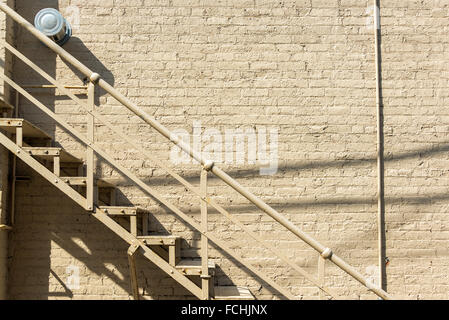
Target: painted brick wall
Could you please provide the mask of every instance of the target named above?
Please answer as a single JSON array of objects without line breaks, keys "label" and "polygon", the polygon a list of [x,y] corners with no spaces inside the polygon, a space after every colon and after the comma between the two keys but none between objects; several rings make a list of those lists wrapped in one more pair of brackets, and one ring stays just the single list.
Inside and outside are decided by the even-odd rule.
[{"label": "painted brick wall", "polygon": [[[374,49],[371,1],[333,0],[272,1],[268,0],[144,0],[126,1],[41,0],[37,1],[17,1],[17,11],[30,22],[39,9],[50,6],[61,10],[74,25],[74,36],[65,48],[170,129],[183,128],[192,133],[194,121],[200,121],[202,130],[214,128],[223,133],[228,129],[278,129],[279,170],[273,176],[260,176],[258,165],[221,164],[223,168],[305,231],[324,243],[368,277],[375,278],[377,258],[376,191],[376,122]],[[382,1],[382,60],[385,114],[386,192],[387,267],[388,289],[393,295],[415,299],[448,298],[447,216],[447,136],[449,119],[445,114],[448,67],[445,59],[449,9],[447,1]],[[125,244],[28,169],[22,166],[22,172],[31,176],[31,181],[19,184],[17,192],[17,226],[14,233],[10,288],[12,298],[128,299],[129,289]],[[217,180],[211,180],[211,194],[249,227],[306,270],[316,273],[318,255]],[[318,298],[318,290],[255,243],[217,213],[211,211],[211,228],[241,254],[299,297],[309,299]],[[191,195],[103,127],[97,127],[96,136],[100,145],[190,215],[199,218],[199,203]],[[156,156],[170,164],[170,144],[104,92],[98,92],[99,112]],[[184,236],[184,256],[195,255],[199,244],[199,236],[135,187],[124,181],[120,187],[119,202],[136,204],[154,209],[151,230]],[[73,73],[67,65],[29,35],[18,30],[17,45],[30,58],[67,85],[83,84],[82,77]],[[232,284],[248,286],[257,298],[282,298],[278,293],[241,269],[219,250],[212,249],[211,256],[219,266],[217,282],[222,285]],[[139,263],[139,282],[146,298],[188,297],[186,291],[142,259]],[[53,135],[58,143],[80,157],[85,157],[83,148],[23,98],[20,114]],[[52,91],[33,92],[43,102],[85,133],[85,116],[74,103]],[[326,284],[349,298],[376,298],[334,266],[328,266]],[[17,60],[13,75],[19,84],[39,84],[43,81]],[[176,170],[194,183],[199,184],[199,166],[185,163]],[[120,177],[118,172],[99,159],[97,172],[101,177]],[[80,274],[80,289],[63,287],[75,268]]]}]

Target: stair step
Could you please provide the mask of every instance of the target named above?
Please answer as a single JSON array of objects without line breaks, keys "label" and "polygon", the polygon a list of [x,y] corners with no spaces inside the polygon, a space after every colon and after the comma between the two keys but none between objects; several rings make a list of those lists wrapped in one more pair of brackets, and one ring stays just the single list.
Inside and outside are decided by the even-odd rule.
[{"label": "stair step", "polygon": [[105,213],[110,216],[134,216],[138,214],[149,213],[151,212],[147,210],[139,207],[117,206],[101,206],[98,208],[102,211],[101,212]]},{"label": "stair step", "polygon": [[[177,270],[181,272],[185,275],[200,275],[202,274],[201,270],[202,268],[201,263],[201,259],[181,259],[175,266]],[[210,276],[215,274],[215,263],[209,260],[208,262],[209,272]]]},{"label": "stair step", "polygon": [[141,240],[147,245],[156,245],[173,246],[177,244],[175,243],[181,239],[182,238],[175,236],[138,236],[137,238]]},{"label": "stair step", "polygon": [[52,160],[54,157],[59,156],[61,162],[70,163],[82,163],[84,161],[72,155],[63,149],[54,147],[23,147],[23,149],[31,155],[44,160]]},{"label": "stair step", "polygon": [[52,139],[51,136],[46,133],[42,130],[35,126],[27,120],[19,118],[0,118],[0,128],[12,134],[16,134],[16,127],[22,127],[23,133],[23,137],[35,138],[48,139]]},{"label": "stair step", "polygon": [[[87,184],[87,177],[61,177],[61,180],[70,185],[75,186],[86,186]],[[98,178],[97,180],[96,178],[96,185],[101,188],[115,188],[115,186],[112,182],[107,179],[102,178]]]},{"label": "stair step", "polygon": [[245,287],[233,286],[215,286],[214,290],[215,294],[215,296],[214,300],[255,300],[255,298],[252,294],[249,289]]}]

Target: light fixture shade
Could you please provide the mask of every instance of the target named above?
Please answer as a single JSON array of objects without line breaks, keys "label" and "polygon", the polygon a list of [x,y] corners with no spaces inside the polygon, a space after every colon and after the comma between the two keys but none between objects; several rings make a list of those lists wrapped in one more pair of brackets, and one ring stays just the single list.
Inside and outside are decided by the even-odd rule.
[{"label": "light fixture shade", "polygon": [[60,12],[55,9],[51,8],[46,8],[41,10],[36,14],[34,22],[36,28],[49,37],[61,46],[65,44],[70,38],[72,34],[71,26],[68,21],[64,18]]}]

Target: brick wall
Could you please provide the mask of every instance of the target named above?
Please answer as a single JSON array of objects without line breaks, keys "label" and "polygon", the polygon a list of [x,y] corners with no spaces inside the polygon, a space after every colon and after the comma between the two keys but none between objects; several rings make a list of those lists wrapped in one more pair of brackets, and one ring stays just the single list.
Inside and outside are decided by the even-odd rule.
[{"label": "brick wall", "polygon": [[[208,0],[64,1],[41,0],[37,1],[17,1],[17,11],[30,22],[42,7],[54,7],[69,16],[74,25],[74,36],[65,48],[170,129],[183,128],[192,133],[194,121],[201,121],[202,130],[214,128],[223,133],[228,129],[278,129],[279,170],[273,176],[261,176],[258,165],[220,164],[223,168],[302,229],[327,245],[366,276],[375,278],[377,260],[376,143],[375,75],[371,1],[333,0],[276,1],[264,0]],[[449,9],[446,1],[382,1],[382,58],[385,123],[386,245],[390,262],[387,268],[388,291],[397,296],[415,299],[447,298],[448,253],[443,242],[448,241],[446,209],[447,139],[449,120],[445,114],[448,67],[445,59]],[[24,166],[21,171],[31,176],[31,181],[19,184],[17,192],[17,227],[14,234],[10,289],[12,298],[129,298],[126,245]],[[318,255],[217,180],[211,180],[211,193],[238,218],[299,265],[316,274]],[[217,213],[211,211],[211,228],[241,254],[301,298],[318,298],[318,290],[255,243]],[[192,202],[193,197],[149,161],[145,161],[124,142],[110,135],[104,127],[98,127],[96,133],[99,144],[190,215],[199,218],[199,202]],[[171,145],[104,92],[98,92],[99,112],[156,156],[170,164]],[[120,203],[132,203],[154,209],[151,229],[184,236],[184,255],[194,255],[199,244],[199,236],[135,187],[122,182],[119,198]],[[19,31],[17,44],[20,50],[65,84],[82,85],[82,77],[73,73],[67,65],[29,35]],[[257,298],[282,298],[279,294],[230,260],[222,251],[212,248],[211,256],[219,266],[217,281],[220,285],[232,284],[248,286]],[[139,282],[146,298],[188,297],[187,292],[143,259],[139,261]],[[53,135],[58,143],[80,157],[85,157],[83,148],[23,98],[20,113]],[[39,99],[85,133],[85,116],[75,104],[52,91],[34,93]],[[328,266],[326,284],[348,298],[376,298],[334,266]],[[20,62],[15,62],[14,77],[21,84],[44,83]],[[184,163],[176,170],[195,184],[199,182],[198,166]],[[120,177],[118,172],[99,159],[96,174],[108,177]],[[79,290],[63,287],[75,268],[81,277]]]}]

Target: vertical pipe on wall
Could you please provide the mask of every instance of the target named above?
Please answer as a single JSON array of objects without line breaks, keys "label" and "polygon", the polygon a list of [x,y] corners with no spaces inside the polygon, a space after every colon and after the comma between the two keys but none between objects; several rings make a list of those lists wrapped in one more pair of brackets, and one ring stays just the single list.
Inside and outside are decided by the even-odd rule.
[{"label": "vertical pipe on wall", "polygon": [[380,7],[380,0],[374,0],[374,27],[375,49],[376,86],[376,98],[377,120],[377,180],[378,213],[377,217],[378,231],[378,252],[379,274],[379,286],[384,290],[386,290],[386,266],[385,261],[386,257],[385,234],[385,210],[384,187],[384,147],[383,124],[382,84],[381,67],[381,52]]}]

